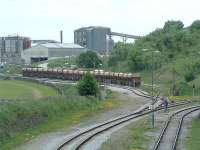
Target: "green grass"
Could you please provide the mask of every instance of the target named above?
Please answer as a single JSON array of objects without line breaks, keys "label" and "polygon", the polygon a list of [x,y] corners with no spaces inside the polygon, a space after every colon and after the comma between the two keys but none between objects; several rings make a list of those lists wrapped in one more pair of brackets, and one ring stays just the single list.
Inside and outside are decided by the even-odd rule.
[{"label": "green grass", "polygon": [[126,129],[115,133],[113,133],[113,137],[108,140],[101,148],[103,150],[141,150],[148,149],[147,144],[150,140],[150,137],[144,134],[147,132],[155,130],[151,128],[148,120],[146,116],[145,118],[141,118],[141,119],[134,122],[127,126]]},{"label": "green grass", "polygon": [[57,90],[51,87],[40,84],[27,81],[8,80],[0,80],[0,98],[14,99],[25,98],[38,98],[50,96],[54,96],[58,95],[58,94]]},{"label": "green grass", "polygon": [[130,137],[132,142],[129,146],[129,150],[138,150],[149,149],[145,146],[145,142],[146,144],[150,139],[149,137],[145,135],[145,133],[152,130],[152,128],[150,126],[147,118],[143,119],[142,119],[133,124],[134,125],[129,126],[130,131],[131,131],[130,133],[131,137]]},{"label": "green grass", "polygon": [[196,119],[192,121],[191,126],[190,133],[186,143],[187,150],[199,150],[200,138],[200,119]]},{"label": "green grass", "polygon": [[9,103],[2,103],[0,106],[0,149],[7,150],[13,149],[13,148],[34,138],[40,134],[58,130],[59,129],[67,129],[73,125],[78,123],[87,118],[90,117],[98,112],[104,111],[118,106],[118,104],[111,93],[106,101],[100,101],[93,97],[82,97],[77,95],[77,91],[75,87],[67,85],[61,88],[66,91],[64,96],[60,96],[45,98],[38,100],[29,99],[28,101],[24,99]]},{"label": "green grass", "polygon": [[[106,102],[96,103],[87,102],[87,104],[80,104],[83,106],[77,106],[77,109],[69,111],[71,110],[69,108],[69,110],[62,113],[60,112],[56,112],[57,115],[55,115],[51,114],[47,120],[34,127],[30,127],[26,129],[21,132],[16,133],[15,136],[10,137],[9,140],[1,145],[0,143],[0,146],[1,148],[7,150],[11,149],[16,146],[22,143],[27,142],[32,139],[39,135],[39,134],[46,133],[58,130],[59,129],[67,129],[72,126],[79,123],[84,120],[98,112],[101,111],[111,108],[104,104]],[[77,104],[74,104],[74,108],[76,105]],[[111,100],[110,103],[112,103]]]},{"label": "green grass", "polygon": [[[154,81],[155,87],[154,89],[155,93],[159,93],[164,94],[168,96],[171,96],[172,94],[172,72],[170,71],[171,65],[168,65],[161,68],[162,69],[154,70]],[[178,73],[175,77],[176,81],[176,87],[179,88],[180,92],[180,96],[186,96],[191,97],[193,94],[193,84],[195,84],[196,85],[195,90],[195,95],[198,96],[200,95],[200,76],[197,76],[195,80],[190,82],[185,82],[183,76],[179,74],[178,76]],[[142,80],[144,84],[148,84],[151,85],[151,77],[152,79],[151,71],[142,71],[141,74]],[[151,92],[151,86],[142,86],[141,88],[149,92]]]},{"label": "green grass", "polygon": [[71,66],[69,65],[76,65],[76,57],[71,57],[73,58],[61,58],[48,60],[34,63],[30,66],[36,67],[41,64],[46,63],[48,63],[48,67],[52,68],[57,67],[67,67],[67,68]]},{"label": "green grass", "polygon": [[21,74],[22,73],[21,66],[19,66],[12,64],[13,65],[9,64],[7,65],[5,65],[3,69],[1,67],[0,69],[0,73],[7,74],[5,75],[16,74]]}]

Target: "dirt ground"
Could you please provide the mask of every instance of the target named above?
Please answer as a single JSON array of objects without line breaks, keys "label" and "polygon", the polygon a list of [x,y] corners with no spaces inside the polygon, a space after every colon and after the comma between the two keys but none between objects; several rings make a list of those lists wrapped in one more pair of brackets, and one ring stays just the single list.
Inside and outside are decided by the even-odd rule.
[{"label": "dirt ground", "polygon": [[55,150],[60,144],[64,142],[66,138],[68,138],[74,134],[76,132],[90,127],[97,124],[126,114],[134,111],[141,107],[150,102],[149,99],[143,98],[136,95],[127,90],[119,88],[113,87],[107,87],[110,89],[119,93],[117,98],[120,102],[120,106],[116,108],[114,108],[108,111],[100,113],[81,123],[75,126],[70,129],[66,130],[63,129],[59,131],[45,134],[39,136],[28,143],[22,146],[16,148],[15,150]]}]

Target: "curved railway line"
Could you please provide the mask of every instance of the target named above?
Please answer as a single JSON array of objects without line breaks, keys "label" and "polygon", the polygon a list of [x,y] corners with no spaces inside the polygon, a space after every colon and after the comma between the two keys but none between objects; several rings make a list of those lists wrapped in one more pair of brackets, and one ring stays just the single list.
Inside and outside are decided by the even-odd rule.
[{"label": "curved railway line", "polygon": [[[153,110],[147,110],[145,107],[143,112],[137,112],[127,115],[124,116],[107,122],[103,123],[83,132],[78,134],[67,140],[61,145],[57,148],[57,150],[68,149],[79,150],[89,141],[96,136],[106,131],[123,124],[124,123],[131,121],[134,119],[144,116],[153,112],[154,111],[158,111],[163,109],[163,107],[161,106]],[[174,107],[182,105],[188,104],[188,102],[182,102],[184,103],[175,104],[168,106],[170,107]]]},{"label": "curved railway line", "polygon": [[[171,115],[165,123],[164,127],[163,127],[159,137],[158,138],[153,148],[153,150],[176,150],[176,149],[180,134],[183,124],[185,117],[186,117],[192,113],[196,111],[200,110],[200,106],[194,106],[179,110]],[[174,133],[174,137],[171,136],[171,133]]]},{"label": "curved railway line", "polygon": [[[88,142],[96,136],[117,126],[122,125],[122,124],[133,120],[134,119],[141,117],[148,114],[153,113],[151,112],[153,111],[148,109],[148,105],[141,110],[137,112],[134,112],[130,114],[122,116],[117,118],[103,123],[93,127],[74,136],[68,139],[62,144],[57,148],[57,150],[68,149],[79,150]],[[106,84],[109,86],[118,87],[128,90],[132,92],[136,95],[142,97],[149,98],[147,99],[152,99],[152,96],[146,93],[141,90],[136,89],[132,87],[116,85],[110,84]],[[189,101],[180,103],[176,104],[172,104],[171,106],[168,107],[174,107],[187,104],[191,102]],[[153,97],[154,101],[153,104],[157,102],[159,98],[159,96],[155,96],[157,97]],[[164,108],[161,106],[153,110],[154,111],[158,111]],[[48,79],[45,81],[50,82],[52,81]],[[61,80],[60,82],[62,82]],[[76,144],[73,144],[74,143]]]},{"label": "curved railway line", "polygon": [[[149,110],[149,106],[145,106],[142,110],[137,111],[114,119],[97,125],[70,137],[71,138],[66,139],[66,141],[57,148],[57,150],[68,149],[78,150],[82,149],[84,145],[96,136],[97,136],[102,133],[111,129],[118,126],[133,120],[134,119],[141,117],[156,111],[162,110],[164,108],[161,106],[159,106],[153,110]],[[158,150],[165,133],[173,117],[182,112],[182,113],[186,111],[187,110],[191,110],[183,115],[179,124],[179,128],[177,130],[175,138],[175,141],[171,150],[175,150],[176,148],[177,143],[179,135],[183,122],[184,118],[191,113],[195,111],[200,109],[200,106],[192,106],[194,107],[187,108],[179,111],[171,115],[165,125],[158,140],[155,145],[153,150]],[[136,95],[142,97],[149,98],[147,99],[152,99],[152,96],[140,90],[136,89],[132,87],[116,85],[108,84],[106,85],[117,87],[128,90],[132,92]],[[169,105],[169,107],[174,107],[187,104],[191,102],[189,101],[185,101],[187,102],[183,102]],[[154,101],[150,104],[154,104],[158,101],[159,97],[160,96],[155,96],[157,97],[153,97]],[[47,79],[46,81],[51,83],[51,80]],[[62,82],[61,80],[57,83]]]}]

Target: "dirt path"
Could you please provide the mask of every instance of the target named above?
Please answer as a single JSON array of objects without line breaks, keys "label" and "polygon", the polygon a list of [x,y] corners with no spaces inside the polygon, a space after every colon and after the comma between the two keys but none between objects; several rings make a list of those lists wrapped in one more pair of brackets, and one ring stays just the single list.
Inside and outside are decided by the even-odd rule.
[{"label": "dirt path", "polygon": [[35,89],[33,89],[32,92],[33,97],[38,99],[43,97],[43,96],[39,90]]},{"label": "dirt path", "polygon": [[55,150],[64,140],[70,136],[71,136],[76,132],[86,128],[88,128],[96,124],[100,123],[109,119],[117,117],[136,110],[140,107],[149,102],[146,98],[142,98],[138,96],[137,96],[129,91],[124,89],[113,87],[109,87],[111,90],[116,91],[120,93],[118,99],[119,99],[121,104],[120,107],[112,109],[108,111],[100,113],[85,121],[67,130],[62,130],[55,132],[44,134],[36,138],[25,145],[20,147],[16,148],[16,150]]}]

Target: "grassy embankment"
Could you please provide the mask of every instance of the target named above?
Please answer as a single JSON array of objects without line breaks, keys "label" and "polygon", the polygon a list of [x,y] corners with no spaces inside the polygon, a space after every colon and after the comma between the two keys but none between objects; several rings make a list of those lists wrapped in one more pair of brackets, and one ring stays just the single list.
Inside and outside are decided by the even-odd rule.
[{"label": "grassy embankment", "polygon": [[[185,71],[186,71],[184,67],[185,63],[187,63],[187,59],[188,59],[188,61],[192,59],[193,58],[181,58],[179,59],[178,59],[174,62],[169,63],[162,66],[161,68],[154,71],[154,78],[155,90],[154,88],[155,93],[153,94],[159,93],[167,95],[172,100],[176,100],[191,99],[198,100],[200,97],[200,75],[196,75],[195,79],[189,82],[186,82],[184,77]],[[143,89],[150,92],[151,94],[151,71],[142,71],[141,73],[142,81],[143,81],[145,85],[142,86]],[[173,79],[176,85],[176,88],[178,88],[180,92],[180,96],[172,96],[172,93]],[[195,84],[195,97],[193,97],[193,84]],[[177,72],[173,74],[172,70],[175,69],[176,71]]]},{"label": "grassy embankment", "polygon": [[61,58],[48,60],[35,63],[34,63],[30,66],[35,67],[39,67],[37,66],[45,63],[48,63],[48,66],[49,68],[62,67],[68,68],[69,67],[70,69],[70,65],[76,65],[76,58],[74,57],[70,58]]},{"label": "grassy embankment", "polygon": [[[107,109],[109,109],[117,105],[116,101],[115,103],[110,93],[110,99],[106,101],[100,101],[95,98],[91,97],[82,97],[78,96],[75,86],[63,86],[62,88],[64,91],[65,95],[61,96],[60,95],[51,97],[51,95],[44,96],[38,100],[31,98],[32,96],[28,98],[26,94],[20,92],[16,93],[15,88],[10,88],[10,92],[6,95],[12,95],[12,99],[15,95],[10,93],[14,93],[18,100],[12,100],[4,102],[1,102],[0,109],[0,149],[8,150],[32,139],[38,135],[42,133],[53,131],[57,129],[64,128],[66,129],[73,125],[78,123],[82,120],[92,115],[97,112]],[[12,86],[16,84],[17,88],[19,88],[19,83],[21,82],[20,88],[27,84],[29,88],[28,88],[30,95],[34,87],[37,89],[44,95],[49,93],[52,89],[48,87],[48,89],[44,88],[43,85],[36,84],[23,81],[14,81],[14,83]],[[8,83],[7,87],[12,84],[7,81]],[[23,91],[26,93],[27,90]],[[6,82],[5,80],[1,82]],[[1,86],[1,91],[3,88]],[[20,96],[19,94],[23,94]]]},{"label": "grassy embankment", "polygon": [[0,73],[2,73],[6,75],[15,74],[21,74],[22,73],[21,66],[8,64],[9,65],[5,65],[4,68],[0,68]]},{"label": "grassy embankment", "polygon": [[51,96],[55,96],[58,95],[58,92],[54,89],[51,87],[50,87],[43,85],[38,84],[31,82],[24,81],[10,80],[0,80],[0,98],[8,99],[31,98],[39,98]]},{"label": "grassy embankment", "polygon": [[200,133],[200,118],[199,118],[197,119],[196,119],[191,122],[191,126],[189,136],[186,143],[187,150],[199,150],[200,135],[199,137]]}]

